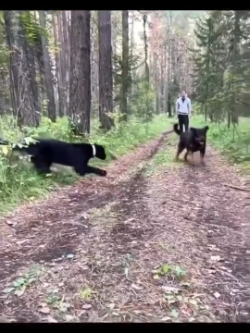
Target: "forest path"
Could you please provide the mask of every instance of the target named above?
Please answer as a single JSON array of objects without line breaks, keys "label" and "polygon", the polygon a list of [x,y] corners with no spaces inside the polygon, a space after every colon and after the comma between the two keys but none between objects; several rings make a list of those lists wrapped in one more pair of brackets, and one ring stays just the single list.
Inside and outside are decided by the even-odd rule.
[{"label": "forest path", "polygon": [[105,178],[86,178],[75,185],[51,194],[50,198],[22,207],[0,220],[1,233],[0,254],[0,322],[19,321],[25,322],[98,321],[109,322],[190,321],[250,321],[249,311],[250,275],[249,248],[250,231],[245,202],[245,180],[212,149],[208,148],[206,166],[169,162],[169,153],[172,161],[175,147],[169,131],[156,140],[151,141],[113,163],[107,169],[109,175]]}]

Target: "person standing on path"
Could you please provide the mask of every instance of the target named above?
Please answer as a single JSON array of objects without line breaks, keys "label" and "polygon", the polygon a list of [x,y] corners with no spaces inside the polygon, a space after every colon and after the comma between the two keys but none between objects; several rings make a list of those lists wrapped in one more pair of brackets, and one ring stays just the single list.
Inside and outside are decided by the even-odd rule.
[{"label": "person standing on path", "polygon": [[182,91],[181,97],[178,98],[176,102],[176,112],[178,119],[179,123],[180,131],[183,132],[183,125],[185,129],[185,132],[187,132],[189,127],[189,118],[191,117],[191,113],[192,109],[191,101],[187,96],[186,92],[184,91]]}]

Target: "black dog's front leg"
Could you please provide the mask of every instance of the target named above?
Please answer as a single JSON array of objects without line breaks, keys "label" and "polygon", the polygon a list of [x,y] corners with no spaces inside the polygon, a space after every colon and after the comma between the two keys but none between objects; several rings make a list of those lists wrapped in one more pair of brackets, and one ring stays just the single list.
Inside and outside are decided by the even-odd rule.
[{"label": "black dog's front leg", "polygon": [[200,153],[201,163],[204,163],[204,159],[206,150],[206,145],[205,145],[200,149]]},{"label": "black dog's front leg", "polygon": [[93,173],[100,176],[106,176],[107,174],[107,172],[105,170],[97,168],[90,166],[87,165],[86,168],[86,173]]},{"label": "black dog's front leg", "polygon": [[83,176],[87,173],[93,173],[100,176],[106,176],[107,174],[108,173],[104,170],[98,168],[92,167],[87,165],[83,167],[82,165],[80,166],[75,166],[74,168],[76,172],[77,173],[81,176]]}]

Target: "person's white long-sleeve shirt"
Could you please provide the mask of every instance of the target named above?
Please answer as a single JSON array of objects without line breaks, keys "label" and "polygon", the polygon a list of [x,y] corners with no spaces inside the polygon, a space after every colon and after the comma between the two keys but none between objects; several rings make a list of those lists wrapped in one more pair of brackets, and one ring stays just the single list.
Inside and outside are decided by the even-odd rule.
[{"label": "person's white long-sleeve shirt", "polygon": [[178,116],[178,114],[187,115],[191,115],[192,108],[191,101],[187,96],[184,101],[182,98],[183,97],[181,97],[177,99],[176,104],[176,112]]}]

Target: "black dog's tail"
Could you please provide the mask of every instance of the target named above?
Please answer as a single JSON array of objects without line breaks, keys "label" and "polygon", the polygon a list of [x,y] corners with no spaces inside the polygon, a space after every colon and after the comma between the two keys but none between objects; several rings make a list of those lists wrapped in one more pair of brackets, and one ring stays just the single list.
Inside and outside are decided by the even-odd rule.
[{"label": "black dog's tail", "polygon": [[173,127],[174,132],[178,135],[181,135],[181,132],[179,128],[178,129],[178,124],[174,124]]}]

